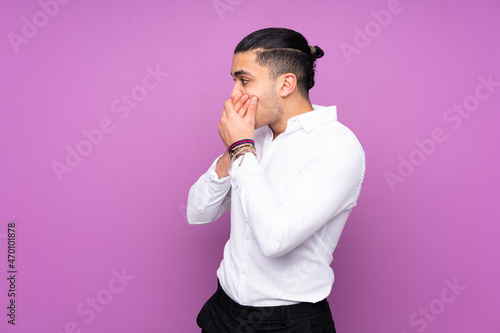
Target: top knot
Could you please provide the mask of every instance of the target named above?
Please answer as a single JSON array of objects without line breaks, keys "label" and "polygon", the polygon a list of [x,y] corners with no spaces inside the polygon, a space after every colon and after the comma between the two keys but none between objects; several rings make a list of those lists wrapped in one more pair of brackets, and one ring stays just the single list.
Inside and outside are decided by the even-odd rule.
[{"label": "top knot", "polygon": [[311,55],[312,55],[314,59],[316,59],[320,58],[324,56],[324,51],[318,46],[309,46],[311,51]]}]

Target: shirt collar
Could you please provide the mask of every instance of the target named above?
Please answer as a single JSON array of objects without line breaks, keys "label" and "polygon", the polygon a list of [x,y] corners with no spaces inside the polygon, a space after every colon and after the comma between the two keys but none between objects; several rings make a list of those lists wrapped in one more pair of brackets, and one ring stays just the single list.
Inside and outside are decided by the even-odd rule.
[{"label": "shirt collar", "polygon": [[337,117],[336,106],[322,107],[324,106],[313,105],[314,110],[309,112],[304,113],[290,118],[287,123],[287,128],[285,132],[289,132],[290,130],[294,130],[301,126],[308,134],[317,127],[325,123],[332,121],[336,121]]}]

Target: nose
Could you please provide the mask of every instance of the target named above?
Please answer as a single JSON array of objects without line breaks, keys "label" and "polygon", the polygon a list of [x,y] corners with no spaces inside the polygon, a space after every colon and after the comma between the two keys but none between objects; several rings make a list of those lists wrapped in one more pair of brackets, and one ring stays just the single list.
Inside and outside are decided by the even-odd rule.
[{"label": "nose", "polygon": [[238,84],[239,83],[235,83],[231,92],[231,98],[233,98],[239,93],[241,95],[243,95],[243,93],[240,88]]}]

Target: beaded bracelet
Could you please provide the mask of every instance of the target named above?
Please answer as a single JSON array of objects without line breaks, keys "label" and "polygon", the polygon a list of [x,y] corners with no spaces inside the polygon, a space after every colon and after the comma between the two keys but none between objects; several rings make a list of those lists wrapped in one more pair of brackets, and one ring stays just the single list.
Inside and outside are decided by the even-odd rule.
[{"label": "beaded bracelet", "polygon": [[255,148],[254,145],[248,144],[241,144],[232,149],[230,153],[230,158],[231,158],[237,154],[241,151],[244,150],[248,150],[250,148]]},{"label": "beaded bracelet", "polygon": [[251,143],[249,144],[255,145],[255,144],[254,140],[250,139],[244,139],[235,142],[228,147],[228,152],[229,152],[235,147],[238,145],[246,143]]},{"label": "beaded bracelet", "polygon": [[235,160],[237,160],[240,156],[242,157],[240,161],[239,165],[240,167],[242,163],[245,155],[248,152],[250,152],[254,154],[255,157],[256,155],[256,151],[254,146],[250,146],[241,149],[231,157],[231,160],[229,169],[230,171]]},{"label": "beaded bracelet", "polygon": [[247,150],[251,148],[255,150],[255,144],[253,140],[249,139],[243,139],[245,140],[240,140],[235,142],[229,146],[228,151],[231,159],[240,152],[244,150]]}]

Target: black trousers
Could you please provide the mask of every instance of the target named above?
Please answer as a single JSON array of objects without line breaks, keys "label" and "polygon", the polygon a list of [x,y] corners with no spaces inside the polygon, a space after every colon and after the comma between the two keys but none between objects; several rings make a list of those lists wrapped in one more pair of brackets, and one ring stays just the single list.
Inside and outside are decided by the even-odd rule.
[{"label": "black trousers", "polygon": [[256,333],[263,332],[286,333],[334,333],[336,332],[334,323],[328,303],[326,299],[317,303],[301,303],[287,306],[265,307],[254,307],[241,305],[231,299],[224,291],[219,282],[217,290],[202,308],[197,318],[197,324],[202,329],[202,333]]}]

